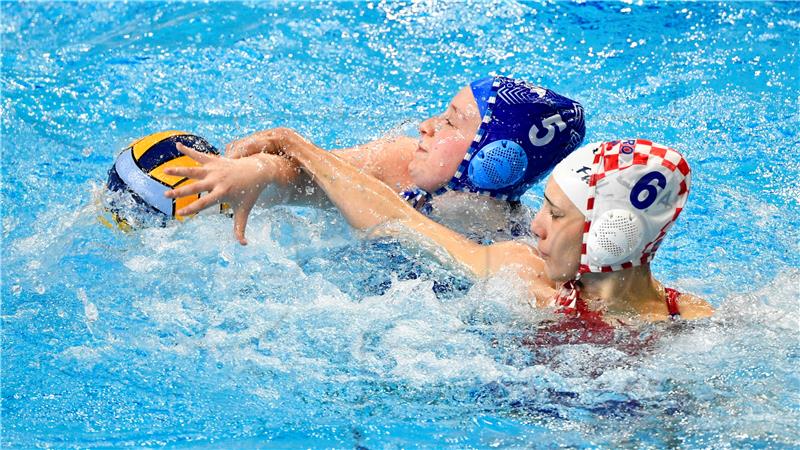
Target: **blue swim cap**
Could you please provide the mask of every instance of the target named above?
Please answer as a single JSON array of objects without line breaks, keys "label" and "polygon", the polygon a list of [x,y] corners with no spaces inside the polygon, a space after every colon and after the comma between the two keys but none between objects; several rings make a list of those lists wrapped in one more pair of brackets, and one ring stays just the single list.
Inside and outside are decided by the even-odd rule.
[{"label": "blue swim cap", "polygon": [[579,146],[585,134],[583,111],[581,104],[547,89],[507,77],[490,77],[474,81],[470,85],[482,118],[482,123],[454,177],[437,194],[451,189],[481,193],[505,200],[516,201],[528,189],[543,177],[559,162]]}]

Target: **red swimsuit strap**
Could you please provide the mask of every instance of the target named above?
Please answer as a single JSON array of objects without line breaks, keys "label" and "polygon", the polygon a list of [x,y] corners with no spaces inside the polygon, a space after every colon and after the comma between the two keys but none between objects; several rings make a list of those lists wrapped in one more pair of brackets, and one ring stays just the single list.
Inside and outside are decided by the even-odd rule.
[{"label": "red swimsuit strap", "polygon": [[[580,295],[580,290],[578,285],[574,280],[564,284],[556,296],[556,304],[562,307],[561,312],[588,312],[587,305]],[[680,312],[678,304],[678,300],[682,293],[672,288],[665,288],[666,297],[665,300],[669,314],[672,318],[676,318],[680,316]]]},{"label": "red swimsuit strap", "polygon": [[578,284],[574,279],[563,284],[555,296],[555,301],[558,306],[567,307],[576,307],[578,302],[582,301]]},{"label": "red swimsuit strap", "polygon": [[674,289],[670,288],[665,288],[666,298],[666,302],[669,313],[672,318],[677,318],[680,314],[678,303],[678,299],[682,294],[678,291]]}]

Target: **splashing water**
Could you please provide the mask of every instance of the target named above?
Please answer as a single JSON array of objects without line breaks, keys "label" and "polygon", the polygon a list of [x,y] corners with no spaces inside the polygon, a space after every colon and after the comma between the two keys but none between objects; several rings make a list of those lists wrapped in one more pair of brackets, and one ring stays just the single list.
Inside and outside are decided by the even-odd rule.
[{"label": "splashing water", "polygon": [[[373,2],[369,3],[209,4],[133,3],[124,4],[0,3],[2,27],[2,401],[3,447],[211,446],[227,448],[280,447],[521,447],[534,445],[662,447],[797,447],[800,443],[799,319],[800,281],[800,182],[797,67],[800,9],[791,3],[609,4]],[[102,227],[95,218],[103,211],[93,202],[117,151],[138,136],[162,129],[185,129],[220,145],[258,129],[289,125],[327,149],[355,145],[386,134],[413,133],[413,123],[440,112],[457,90],[473,79],[495,73],[526,78],[582,101],[587,115],[587,141],[624,137],[646,137],[681,149],[693,165],[694,188],[688,206],[655,260],[654,272],[669,285],[707,297],[718,309],[712,320],[622,329],[612,345],[531,345],[531,341],[557,317],[532,308],[509,273],[474,285],[420,252],[391,241],[362,241],[335,211],[287,207],[257,208],[248,226],[249,247],[241,247],[232,239],[230,219],[214,214],[172,226],[125,234]],[[541,185],[522,200],[535,208]]]}]

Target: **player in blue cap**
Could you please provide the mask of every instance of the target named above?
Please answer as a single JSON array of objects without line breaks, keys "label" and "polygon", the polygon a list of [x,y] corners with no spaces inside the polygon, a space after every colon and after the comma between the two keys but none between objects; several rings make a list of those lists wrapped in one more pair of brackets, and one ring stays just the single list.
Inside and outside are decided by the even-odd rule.
[{"label": "player in blue cap", "polygon": [[[514,222],[521,195],[547,174],[560,161],[581,144],[585,131],[582,105],[550,90],[519,80],[498,76],[476,80],[456,94],[443,114],[423,121],[419,126],[420,138],[384,138],[352,149],[334,150],[334,154],[385,183],[418,210],[479,240],[495,240],[527,230],[527,224]],[[234,208],[234,232],[240,243],[245,244],[244,231],[249,213],[264,188],[269,185],[281,186],[283,191],[304,193],[310,180],[292,161],[275,152],[283,147],[274,143],[283,139],[286,129],[273,129],[255,133],[228,145],[225,158],[214,157],[204,162],[204,166],[189,170],[196,183],[169,191],[166,196],[175,198],[207,191],[207,195],[176,213],[190,215],[216,203],[226,202]],[[485,201],[471,210],[477,217],[466,219],[471,229],[450,222],[453,217],[463,219],[470,206],[451,195],[458,192],[475,193],[470,198]],[[457,211],[449,217],[441,212],[454,205]],[[501,211],[500,220],[493,220],[491,212]]]}]

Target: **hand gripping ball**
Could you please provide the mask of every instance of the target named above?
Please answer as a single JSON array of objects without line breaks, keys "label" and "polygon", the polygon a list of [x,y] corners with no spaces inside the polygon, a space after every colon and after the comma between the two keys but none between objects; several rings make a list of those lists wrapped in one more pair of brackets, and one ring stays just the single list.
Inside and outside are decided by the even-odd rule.
[{"label": "hand gripping ball", "polygon": [[176,144],[181,143],[198,151],[218,155],[219,151],[201,137],[178,131],[165,131],[146,136],[134,142],[120,153],[108,174],[107,187],[110,195],[107,209],[111,212],[113,219],[120,228],[127,229],[150,225],[164,226],[172,219],[181,220],[185,218],[175,212],[199,199],[200,193],[173,199],[163,196],[166,191],[192,183],[193,179],[165,174],[164,169],[168,167],[189,166],[198,166],[199,164],[178,150]]}]

